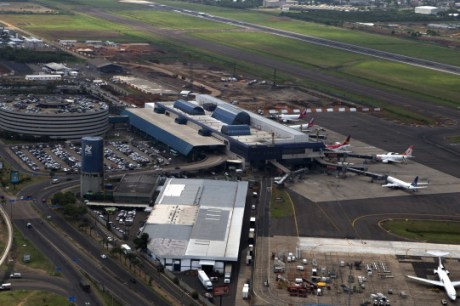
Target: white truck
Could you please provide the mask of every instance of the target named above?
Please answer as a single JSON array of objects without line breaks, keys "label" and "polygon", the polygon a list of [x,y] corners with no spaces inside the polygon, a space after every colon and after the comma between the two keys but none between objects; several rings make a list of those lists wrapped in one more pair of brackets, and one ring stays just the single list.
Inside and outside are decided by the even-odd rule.
[{"label": "white truck", "polygon": [[230,284],[231,280],[232,264],[230,263],[226,263],[224,270],[224,283],[226,284]]},{"label": "white truck", "polygon": [[213,287],[212,283],[206,273],[202,270],[198,270],[198,278],[202,284],[205,289],[209,291],[213,289]]},{"label": "white truck", "polygon": [[132,250],[130,246],[126,244],[122,244],[120,247],[122,250],[124,254],[132,253],[131,252]]},{"label": "white truck", "polygon": [[249,284],[244,284],[242,291],[242,298],[245,299],[249,299]]}]

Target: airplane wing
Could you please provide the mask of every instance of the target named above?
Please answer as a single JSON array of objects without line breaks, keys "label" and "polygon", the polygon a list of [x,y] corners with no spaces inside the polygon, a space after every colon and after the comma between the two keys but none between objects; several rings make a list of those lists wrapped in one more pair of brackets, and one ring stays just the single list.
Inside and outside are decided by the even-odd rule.
[{"label": "airplane wing", "polygon": [[460,286],[460,281],[453,281],[451,282],[454,287]]},{"label": "airplane wing", "polygon": [[396,159],[390,158],[385,158],[381,159],[381,162],[384,163],[401,163],[401,161]]},{"label": "airplane wing", "polygon": [[423,278],[421,278],[413,276],[407,275],[407,277],[408,277],[415,280],[419,281],[423,283],[429,284],[437,286],[439,286],[443,287],[444,285],[441,281],[431,280]]},{"label": "airplane wing", "polygon": [[382,187],[391,187],[389,188],[394,187],[400,187],[400,185],[392,183],[390,183],[382,185]]}]

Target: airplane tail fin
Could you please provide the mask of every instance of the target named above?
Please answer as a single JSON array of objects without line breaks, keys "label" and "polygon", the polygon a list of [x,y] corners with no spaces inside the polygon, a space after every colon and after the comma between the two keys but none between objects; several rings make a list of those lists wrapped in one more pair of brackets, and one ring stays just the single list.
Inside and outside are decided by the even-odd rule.
[{"label": "airplane tail fin", "polygon": [[309,128],[310,127],[314,126],[314,118],[311,118],[308,124]]},{"label": "airplane tail fin", "polygon": [[411,186],[416,187],[417,187],[418,179],[420,177],[416,176],[413,181],[412,180]]},{"label": "airplane tail fin", "polygon": [[347,136],[346,140],[341,144],[345,145],[349,144],[350,138],[350,136]]},{"label": "airplane tail fin", "polygon": [[307,111],[305,108],[301,113],[299,117],[299,119],[301,119],[305,117],[306,117],[307,113]]},{"label": "airplane tail fin", "polygon": [[440,268],[441,267],[443,267],[442,262],[442,257],[446,256],[450,253],[449,252],[437,251],[427,251],[427,253],[431,255],[439,257],[438,258]]},{"label": "airplane tail fin", "polygon": [[414,146],[412,145],[408,147],[408,148],[402,155],[406,157],[412,157],[412,154]]}]

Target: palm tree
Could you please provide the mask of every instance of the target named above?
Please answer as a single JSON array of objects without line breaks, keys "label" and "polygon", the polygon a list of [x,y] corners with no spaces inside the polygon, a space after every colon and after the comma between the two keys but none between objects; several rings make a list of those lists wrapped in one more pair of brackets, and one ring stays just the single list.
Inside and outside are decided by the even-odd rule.
[{"label": "palm tree", "polygon": [[123,250],[119,247],[116,246],[112,248],[110,252],[112,255],[119,254],[117,255],[124,254]]}]

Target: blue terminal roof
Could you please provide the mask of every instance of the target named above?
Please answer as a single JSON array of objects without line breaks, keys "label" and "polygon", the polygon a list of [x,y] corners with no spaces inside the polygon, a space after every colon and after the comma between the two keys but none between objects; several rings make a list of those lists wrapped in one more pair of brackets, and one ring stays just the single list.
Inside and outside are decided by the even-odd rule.
[{"label": "blue terminal roof", "polygon": [[249,135],[251,134],[250,129],[251,128],[247,125],[224,125],[223,127],[222,125],[221,132],[224,134],[230,136],[234,136]]},{"label": "blue terminal roof", "polygon": [[201,136],[198,131],[183,125],[174,122],[173,118],[164,114],[159,114],[150,109],[133,108],[131,109],[126,109],[122,114],[129,116],[130,124],[136,128],[151,136],[172,148],[181,154],[185,156],[189,155],[192,150],[195,146],[223,146],[223,142],[217,139],[210,137]]},{"label": "blue terminal roof", "polygon": [[174,104],[174,108],[176,108],[184,112],[185,113],[192,115],[204,115],[205,113],[203,108],[202,107],[187,101],[180,99],[178,100],[176,100]]},{"label": "blue terminal roof", "polygon": [[212,117],[229,125],[250,125],[250,117],[248,113],[239,109],[235,108],[230,105],[219,105],[215,110],[212,115]]}]

